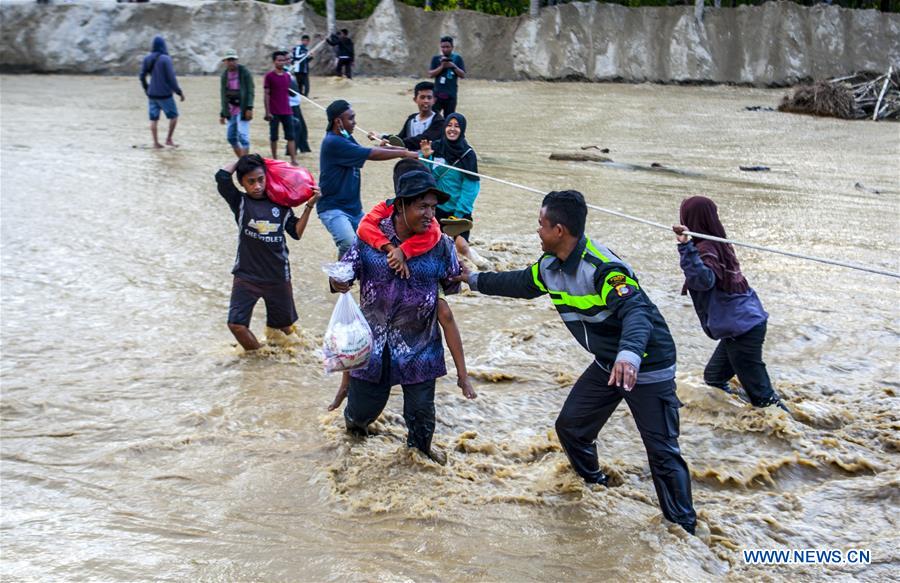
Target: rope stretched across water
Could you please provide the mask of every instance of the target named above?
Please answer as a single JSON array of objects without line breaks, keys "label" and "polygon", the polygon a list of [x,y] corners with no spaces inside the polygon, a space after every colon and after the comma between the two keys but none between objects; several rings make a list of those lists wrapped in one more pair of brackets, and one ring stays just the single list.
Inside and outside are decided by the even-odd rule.
[{"label": "rope stretched across water", "polygon": [[[690,236],[729,244],[775,254],[872,273],[900,279],[900,273],[894,272],[876,267],[814,256],[731,239],[727,239],[701,233],[685,230],[684,234]],[[420,161],[431,165],[450,169],[511,187],[543,196],[547,191],[459,168],[439,162],[422,158]],[[603,213],[671,232],[673,227],[658,222],[638,217],[614,210],[587,203],[585,206]],[[321,110],[326,111],[325,107],[303,95],[303,98]],[[355,129],[366,134],[370,133],[357,125]]]}]

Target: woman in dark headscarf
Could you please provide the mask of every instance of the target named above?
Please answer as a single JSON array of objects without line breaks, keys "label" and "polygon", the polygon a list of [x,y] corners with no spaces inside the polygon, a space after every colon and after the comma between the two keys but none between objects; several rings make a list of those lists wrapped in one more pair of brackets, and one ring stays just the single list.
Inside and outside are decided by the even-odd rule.
[{"label": "woman in dark headscarf", "polygon": [[680,213],[681,224],[673,227],[679,243],[680,264],[686,278],[681,294],[689,293],[705,333],[719,343],[704,372],[704,379],[707,384],[735,395],[730,381],[736,374],[753,406],[766,407],[774,404],[788,411],[773,389],[762,356],[762,346],[765,339],[768,315],[755,292],[744,278],[732,244],[698,238],[689,238],[685,231],[727,238],[725,230],[718,216],[717,207],[711,199],[699,195],[685,199],[682,203]]},{"label": "woman in dark headscarf", "polygon": [[[455,238],[458,252],[479,265],[483,262],[469,246],[468,241],[473,219],[472,215],[474,202],[480,191],[480,177],[439,166],[429,165],[438,183],[439,188],[450,195],[451,199],[446,203],[438,206],[436,216],[447,233]],[[430,159],[457,168],[471,172],[478,173],[477,155],[465,138],[467,122],[463,114],[453,113],[448,116],[445,122],[443,137],[433,143],[423,140],[421,144],[421,154],[423,158]]]}]

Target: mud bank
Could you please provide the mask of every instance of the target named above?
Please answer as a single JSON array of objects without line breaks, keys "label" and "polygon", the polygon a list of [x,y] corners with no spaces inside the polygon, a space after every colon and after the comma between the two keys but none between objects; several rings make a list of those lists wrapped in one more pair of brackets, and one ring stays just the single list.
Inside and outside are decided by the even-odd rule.
[{"label": "mud bank", "polygon": [[[368,20],[340,23],[351,30],[356,43],[358,73],[373,75],[422,75],[442,33],[453,35],[473,77],[504,80],[532,79],[680,83],[734,83],[767,86],[788,85],[804,79],[830,77],[863,70],[885,71],[891,63],[900,64],[900,15],[819,5],[808,9],[792,3],[771,2],[755,7],[707,9],[701,22],[694,19],[693,7],[629,8],[611,4],[577,3],[543,9],[537,19],[498,17],[467,11],[429,13],[389,0],[384,0]],[[180,74],[209,74],[217,71],[222,48],[235,47],[249,66],[264,71],[271,51],[295,44],[302,32],[323,35],[326,23],[305,2],[289,6],[275,6],[247,0],[240,2],[105,4],[90,3],[61,5],[11,4],[2,5],[0,64],[4,71],[109,74],[133,74],[155,34],[165,34]],[[326,46],[314,64],[319,73],[327,71],[332,61]]]}]

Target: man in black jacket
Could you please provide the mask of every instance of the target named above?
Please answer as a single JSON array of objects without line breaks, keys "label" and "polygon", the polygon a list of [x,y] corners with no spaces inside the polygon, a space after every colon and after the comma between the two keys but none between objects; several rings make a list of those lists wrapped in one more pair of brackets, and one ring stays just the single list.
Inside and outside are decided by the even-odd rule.
[{"label": "man in black jacket", "polygon": [[531,267],[520,271],[463,274],[460,279],[466,281],[473,290],[492,295],[527,298],[548,294],[566,326],[580,344],[595,356],[595,360],[574,385],[556,421],[556,432],[573,467],[586,482],[606,485],[609,478],[600,470],[595,442],[600,430],[623,398],[628,404],[644,443],[656,492],[665,518],[680,525],[692,535],[697,524],[692,502],[690,473],[678,446],[680,402],[675,393],[675,346],[665,320],[639,284],[636,275],[629,265],[607,248],[584,236],[587,208],[582,195],[574,190],[546,194],[540,213],[538,233],[544,255]]},{"label": "man in black jacket", "polygon": [[335,71],[335,75],[340,77],[344,71],[348,79],[352,79],[352,67],[355,57],[354,45],[349,35],[349,29],[342,29],[337,33],[332,33],[327,39],[327,43],[336,48],[337,64]]},{"label": "man in black jacket", "polygon": [[[434,97],[434,84],[429,81],[417,83],[414,89],[414,101],[418,108],[418,112],[409,115],[400,131],[395,137],[403,141],[403,147],[412,151],[419,151],[423,140],[433,142],[443,137],[444,120],[441,115],[433,111]],[[372,140],[382,139],[381,146],[395,142],[397,146],[402,145],[388,134],[377,136],[373,131],[367,136]]]}]

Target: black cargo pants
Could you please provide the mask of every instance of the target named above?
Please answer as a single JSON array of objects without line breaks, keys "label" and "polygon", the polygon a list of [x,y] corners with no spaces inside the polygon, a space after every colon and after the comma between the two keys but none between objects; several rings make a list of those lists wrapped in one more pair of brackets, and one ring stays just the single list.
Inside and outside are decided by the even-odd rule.
[{"label": "black cargo pants", "polygon": [[679,408],[681,404],[676,395],[674,380],[636,385],[630,392],[616,386],[608,386],[609,375],[595,361],[580,377],[569,394],[556,421],[556,430],[561,443],[574,469],[587,482],[596,483],[601,475],[595,441],[599,432],[623,398],[629,406],[645,447],[654,484],[662,511],[666,519],[681,525],[692,534],[697,521],[692,502],[691,483],[688,467],[681,455],[677,439],[679,435]]}]

